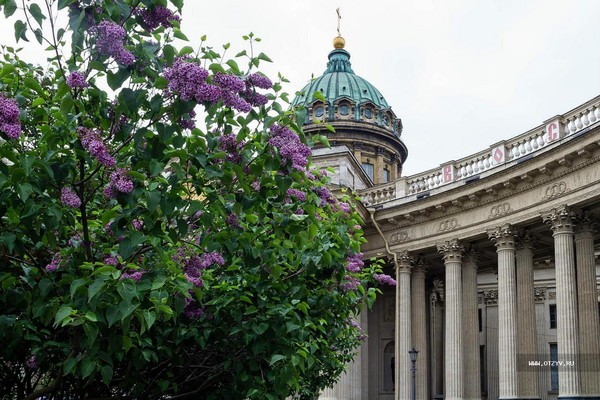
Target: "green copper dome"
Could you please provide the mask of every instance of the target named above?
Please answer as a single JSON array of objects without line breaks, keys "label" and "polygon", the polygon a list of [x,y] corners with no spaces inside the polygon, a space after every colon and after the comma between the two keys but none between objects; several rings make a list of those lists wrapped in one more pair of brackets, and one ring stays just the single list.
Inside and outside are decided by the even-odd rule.
[{"label": "green copper dome", "polygon": [[396,117],[380,91],[365,79],[355,74],[351,67],[350,54],[342,48],[337,48],[329,53],[327,68],[321,76],[313,80],[302,89],[292,103],[293,106],[304,105],[309,112],[306,123],[310,123],[314,120],[326,121],[351,120],[373,124],[399,135],[401,131],[401,122]]}]

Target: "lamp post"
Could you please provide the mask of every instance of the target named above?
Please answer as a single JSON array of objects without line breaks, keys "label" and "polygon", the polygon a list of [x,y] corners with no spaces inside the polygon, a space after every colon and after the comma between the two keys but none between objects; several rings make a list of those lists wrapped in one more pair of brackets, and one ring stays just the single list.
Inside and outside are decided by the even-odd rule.
[{"label": "lamp post", "polygon": [[412,366],[411,368],[412,376],[412,400],[416,400],[416,363],[418,352],[413,346],[409,353]]}]

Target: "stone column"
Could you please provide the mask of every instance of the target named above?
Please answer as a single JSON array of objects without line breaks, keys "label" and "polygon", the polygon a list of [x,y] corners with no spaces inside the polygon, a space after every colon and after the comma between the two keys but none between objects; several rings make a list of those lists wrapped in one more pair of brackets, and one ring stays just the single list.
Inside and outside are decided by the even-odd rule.
[{"label": "stone column", "polygon": [[411,291],[412,297],[411,301],[412,309],[412,344],[419,353],[418,354],[416,365],[416,393],[415,398],[418,400],[429,400],[427,380],[428,374],[428,354],[426,320],[427,315],[426,310],[425,279],[426,265],[419,261],[416,265],[412,273],[411,286]]},{"label": "stone column", "polygon": [[444,395],[446,400],[454,400],[463,399],[463,380],[464,372],[463,368],[462,337],[462,289],[461,274],[463,247],[458,240],[453,240],[437,246],[438,250],[443,256],[445,268],[445,365],[444,375],[445,389]]},{"label": "stone column", "polygon": [[477,284],[477,253],[472,249],[466,254],[462,269],[463,334],[464,380],[464,399],[469,400],[481,399],[480,368],[480,355],[479,332],[478,309]]},{"label": "stone column", "polygon": [[495,244],[498,256],[498,300],[499,336],[498,347],[499,369],[499,399],[513,399],[518,397],[517,350],[517,315],[515,263],[515,247],[514,234],[511,226],[505,225],[487,233]]},{"label": "stone column", "polygon": [[556,279],[557,313],[557,338],[559,361],[575,361],[575,366],[559,366],[559,397],[579,397],[581,393],[580,378],[577,355],[579,349],[577,301],[574,253],[573,234],[575,216],[567,207],[563,206],[551,210],[543,215],[543,220],[552,228],[554,240]]},{"label": "stone column", "polygon": [[384,159],[384,155],[385,149],[382,147],[377,147],[376,150],[376,160],[374,168],[374,173],[377,177],[373,180],[375,184],[379,184],[383,183],[383,179]]},{"label": "stone column", "polygon": [[412,258],[405,252],[397,254],[398,260],[396,268],[396,318],[395,325],[396,329],[395,348],[395,360],[396,364],[395,375],[395,400],[410,400],[411,376],[411,364],[408,351],[412,348],[411,337],[411,308],[410,279]]},{"label": "stone column", "polygon": [[538,380],[538,372],[527,368],[523,364],[530,360],[536,360],[537,346],[536,317],[534,299],[533,250],[531,239],[527,233],[523,233],[518,236],[516,255],[517,302],[517,330],[518,346],[517,351],[520,356],[518,362],[519,373],[518,378],[519,398],[540,398],[540,394]]},{"label": "stone column", "polygon": [[577,286],[579,321],[580,369],[582,395],[600,398],[600,324],[598,312],[598,295],[596,281],[596,269],[594,252],[593,225],[591,220],[585,218],[579,221],[579,226],[575,234],[575,241],[577,276]]},{"label": "stone column", "polygon": [[484,302],[486,306],[486,359],[488,368],[487,373],[487,398],[495,400],[499,398],[499,371],[498,342],[499,330],[498,307],[498,291],[492,289],[484,291]]}]

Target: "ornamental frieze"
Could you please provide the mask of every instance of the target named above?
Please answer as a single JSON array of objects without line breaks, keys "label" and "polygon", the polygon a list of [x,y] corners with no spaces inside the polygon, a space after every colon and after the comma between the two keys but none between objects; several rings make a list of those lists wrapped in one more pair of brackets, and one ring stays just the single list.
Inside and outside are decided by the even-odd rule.
[{"label": "ornamental frieze", "polygon": [[546,300],[546,288],[541,287],[537,287],[534,289],[534,293],[535,301],[538,302],[542,302]]},{"label": "ornamental frieze", "polygon": [[491,206],[490,213],[487,219],[490,219],[500,217],[505,215],[513,211],[509,202],[502,202],[504,203],[497,204],[492,207]]},{"label": "ornamental frieze", "polygon": [[459,225],[457,218],[453,218],[440,222],[438,226],[437,224],[438,229],[437,232],[446,232],[454,230],[460,227],[460,223]]},{"label": "ornamental frieze", "polygon": [[408,240],[409,239],[409,235],[407,231],[396,231],[398,232],[393,232],[390,236],[390,243],[392,244],[396,244],[404,242]]},{"label": "ornamental frieze", "polygon": [[550,291],[552,292],[548,292],[548,300],[556,300],[556,292],[554,291]]},{"label": "ornamental frieze", "polygon": [[552,184],[552,185],[547,186],[544,193],[545,193],[543,200],[547,200],[562,196],[563,195],[569,191],[566,182],[562,181],[561,182],[557,182]]},{"label": "ornamental frieze", "polygon": [[498,299],[498,290],[486,290],[483,293],[485,305],[497,305]]}]

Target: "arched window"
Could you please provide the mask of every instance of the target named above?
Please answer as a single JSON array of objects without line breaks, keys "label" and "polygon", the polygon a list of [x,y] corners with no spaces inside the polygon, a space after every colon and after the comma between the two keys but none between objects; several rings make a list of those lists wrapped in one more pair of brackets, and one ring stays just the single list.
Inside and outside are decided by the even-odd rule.
[{"label": "arched window", "polygon": [[383,381],[384,385],[383,390],[386,392],[395,392],[395,381],[394,377],[395,373],[395,341],[391,341],[386,344],[384,349],[383,360]]}]

